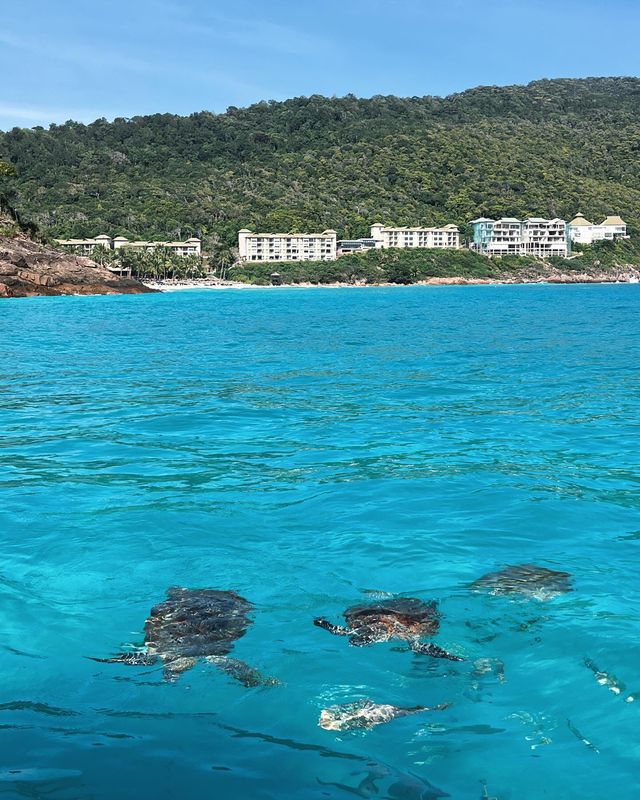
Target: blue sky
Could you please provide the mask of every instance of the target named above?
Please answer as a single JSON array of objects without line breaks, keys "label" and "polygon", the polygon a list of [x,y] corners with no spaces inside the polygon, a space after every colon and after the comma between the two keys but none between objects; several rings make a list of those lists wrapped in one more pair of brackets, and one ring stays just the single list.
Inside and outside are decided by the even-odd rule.
[{"label": "blue sky", "polygon": [[191,0],[22,0],[10,4],[4,0],[0,33],[0,128],[41,125],[73,119],[82,121],[159,112],[188,113],[204,109],[220,112],[230,105],[242,106],[264,99],[279,99],[316,93],[332,95],[357,94],[442,95],[479,85],[521,83],[544,77],[580,77],[594,75],[640,75],[640,2],[636,0],[487,0],[483,3],[464,0]]}]

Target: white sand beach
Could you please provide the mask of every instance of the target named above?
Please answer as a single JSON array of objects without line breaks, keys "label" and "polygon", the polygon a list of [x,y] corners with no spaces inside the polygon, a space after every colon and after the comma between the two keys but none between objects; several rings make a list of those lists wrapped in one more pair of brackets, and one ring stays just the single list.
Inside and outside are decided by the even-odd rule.
[{"label": "white sand beach", "polygon": [[[565,274],[557,270],[549,270],[547,274],[507,276],[503,279],[451,277],[434,277],[408,285],[433,286],[458,286],[544,284],[640,283],[640,270],[631,267],[625,270],[611,273],[598,272],[594,274],[574,273]],[[370,284],[362,282],[354,283],[338,282],[321,284],[308,282],[258,285],[236,281],[224,281],[213,279],[190,280],[143,281],[144,285],[152,289],[163,292],[171,292],[189,290],[264,289],[348,288],[353,289],[391,287],[401,288],[407,284],[389,283]]]}]

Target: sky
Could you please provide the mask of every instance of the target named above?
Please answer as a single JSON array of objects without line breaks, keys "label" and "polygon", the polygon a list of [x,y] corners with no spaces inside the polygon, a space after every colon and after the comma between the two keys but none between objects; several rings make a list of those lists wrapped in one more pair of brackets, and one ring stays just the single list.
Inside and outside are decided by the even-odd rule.
[{"label": "sky", "polygon": [[71,119],[84,122],[162,112],[186,114],[202,110],[222,112],[230,105],[241,107],[262,100],[279,100],[309,94],[369,96],[388,93],[403,96],[445,95],[477,86],[523,83],[542,78],[640,74],[640,0],[410,0],[137,0],[0,0],[0,130],[58,123]]}]

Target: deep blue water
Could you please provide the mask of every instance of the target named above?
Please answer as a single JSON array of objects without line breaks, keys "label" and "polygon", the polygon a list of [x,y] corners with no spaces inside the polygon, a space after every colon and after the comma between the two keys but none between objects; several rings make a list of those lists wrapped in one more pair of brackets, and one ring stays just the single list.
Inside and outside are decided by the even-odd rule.
[{"label": "deep blue water", "polygon": [[[638,472],[640,423],[640,286],[507,286],[349,290],[271,290],[181,293],[135,297],[41,298],[0,303],[3,360],[0,369],[0,796],[14,798],[310,798],[368,797],[423,800],[445,793],[463,800],[489,796],[500,800],[636,798],[640,795],[640,477]],[[255,604],[254,621],[233,654],[283,682],[279,687],[246,689],[203,662],[172,684],[163,682],[160,668],[95,663],[85,656],[108,656],[141,643],[144,619],[170,585],[235,589]],[[358,648],[311,625],[319,613],[339,623],[343,608],[376,596],[375,591],[438,600],[442,618],[437,643],[467,658],[460,664],[399,651],[397,643]],[[571,572],[574,591],[547,602],[472,593],[468,585],[485,572],[522,561]],[[368,731],[333,733],[316,726],[322,707],[365,697],[401,705],[452,703],[448,710],[407,717]],[[617,693],[597,681],[585,658],[607,673]],[[481,668],[504,663],[504,679]]]}]

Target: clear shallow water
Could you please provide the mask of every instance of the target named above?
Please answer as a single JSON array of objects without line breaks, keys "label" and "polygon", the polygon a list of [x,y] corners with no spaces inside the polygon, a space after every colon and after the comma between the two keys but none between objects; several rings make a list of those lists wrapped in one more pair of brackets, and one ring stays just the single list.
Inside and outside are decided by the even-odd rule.
[{"label": "clear shallow water", "polygon": [[[440,794],[476,800],[486,791],[498,800],[637,798],[640,791],[640,541],[638,451],[640,396],[639,286],[527,286],[353,290],[283,290],[178,293],[162,296],[38,299],[1,303],[0,449],[0,796],[61,798],[345,798],[355,796],[423,800]],[[245,689],[204,663],[167,685],[157,669],[92,663],[83,656],[107,656],[141,641],[145,616],[169,586],[235,588],[255,604],[254,623],[233,653],[284,682],[280,688]],[[356,649],[310,624],[319,613],[337,622],[344,607],[369,597],[367,589],[439,600],[442,619],[437,643],[468,658],[463,664],[418,657],[387,644]],[[531,562],[572,572],[575,591],[546,603],[470,594],[468,583],[505,563]],[[368,732],[332,733],[316,727],[321,707],[364,697],[403,705],[453,703],[446,711],[399,719]],[[625,685],[619,696],[598,683],[585,657]],[[504,662],[505,682],[473,665],[480,658]]]}]

